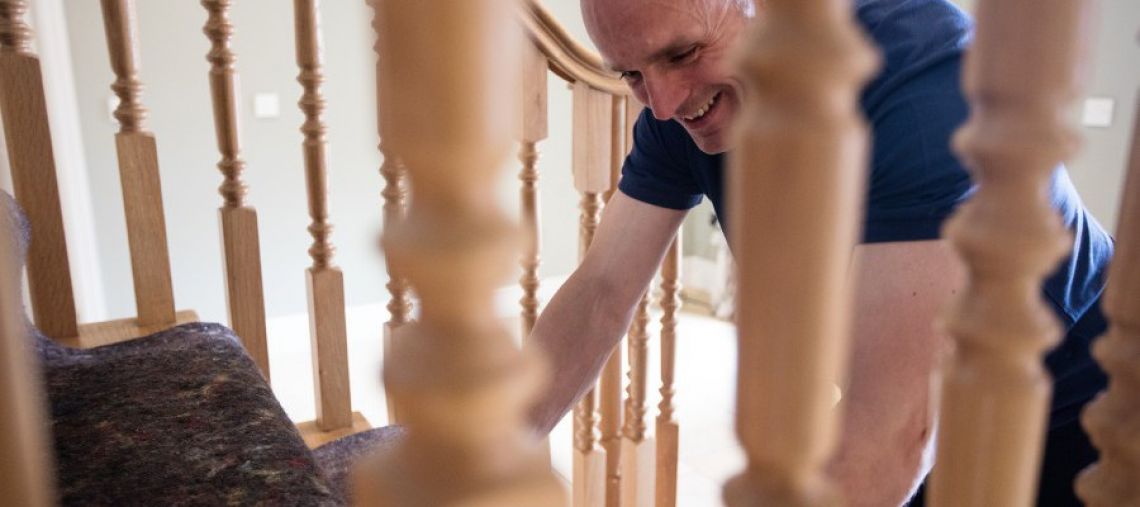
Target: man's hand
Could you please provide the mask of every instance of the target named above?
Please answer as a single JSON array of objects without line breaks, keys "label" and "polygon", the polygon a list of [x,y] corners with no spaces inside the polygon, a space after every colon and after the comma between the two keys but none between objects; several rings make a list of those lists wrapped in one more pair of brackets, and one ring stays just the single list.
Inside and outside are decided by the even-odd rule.
[{"label": "man's hand", "polygon": [[848,381],[839,407],[842,412],[843,431],[840,446],[830,465],[830,473],[839,482],[849,506],[875,506],[900,505],[908,499],[927,472],[922,465],[923,450],[930,444],[934,415],[930,398],[932,374],[946,344],[945,338],[934,330],[934,322],[951,296],[964,285],[965,271],[945,240],[861,245],[855,249],[851,274],[855,286],[852,352]]},{"label": "man's hand", "polygon": [[581,264],[552,299],[538,319],[526,346],[539,348],[545,355],[551,371],[550,381],[531,410],[531,420],[539,434],[546,435],[580,397],[592,387],[601,369],[631,321],[634,308],[651,280],[685,215],[685,211],[662,208],[635,200],[618,191],[614,193],[606,208],[587,255]]}]

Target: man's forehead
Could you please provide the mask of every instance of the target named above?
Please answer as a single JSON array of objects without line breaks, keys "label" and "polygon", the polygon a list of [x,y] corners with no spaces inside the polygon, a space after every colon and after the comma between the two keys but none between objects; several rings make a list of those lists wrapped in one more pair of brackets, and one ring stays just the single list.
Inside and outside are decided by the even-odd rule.
[{"label": "man's forehead", "polygon": [[735,0],[581,0],[583,16],[592,39],[599,48],[608,66],[618,71],[683,50],[708,30],[710,21],[723,11],[724,4]]}]

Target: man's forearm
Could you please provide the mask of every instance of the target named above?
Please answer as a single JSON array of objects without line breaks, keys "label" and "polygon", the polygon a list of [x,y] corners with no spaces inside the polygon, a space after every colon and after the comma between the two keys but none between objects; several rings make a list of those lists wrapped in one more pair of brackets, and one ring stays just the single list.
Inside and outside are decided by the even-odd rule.
[{"label": "man's forearm", "polygon": [[550,372],[548,383],[535,402],[529,414],[531,423],[540,434],[545,435],[551,430],[580,397],[592,387],[601,370],[632,318],[632,308],[608,299],[606,288],[595,286],[587,277],[575,275],[569,279],[545,308],[527,342],[527,347],[536,347],[546,357]]}]

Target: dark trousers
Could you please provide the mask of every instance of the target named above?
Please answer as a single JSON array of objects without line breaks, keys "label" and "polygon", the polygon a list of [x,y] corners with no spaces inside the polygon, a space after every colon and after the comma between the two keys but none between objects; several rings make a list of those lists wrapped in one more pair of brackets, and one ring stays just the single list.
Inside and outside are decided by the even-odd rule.
[{"label": "dark trousers", "polygon": [[[1037,503],[1038,507],[1066,507],[1083,505],[1075,495],[1073,483],[1078,473],[1090,464],[1096,461],[1098,454],[1077,420],[1053,429],[1048,434],[1044,455]],[[908,505],[915,507],[925,506],[924,494],[925,483]]]}]

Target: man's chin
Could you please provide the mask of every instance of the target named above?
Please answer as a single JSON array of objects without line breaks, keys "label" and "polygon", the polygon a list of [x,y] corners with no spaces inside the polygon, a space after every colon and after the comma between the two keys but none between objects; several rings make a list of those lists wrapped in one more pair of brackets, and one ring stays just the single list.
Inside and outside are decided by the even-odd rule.
[{"label": "man's chin", "polygon": [[710,137],[705,137],[691,136],[693,139],[697,147],[704,153],[710,155],[716,155],[724,153],[729,149],[724,139],[721,139],[722,136]]}]

